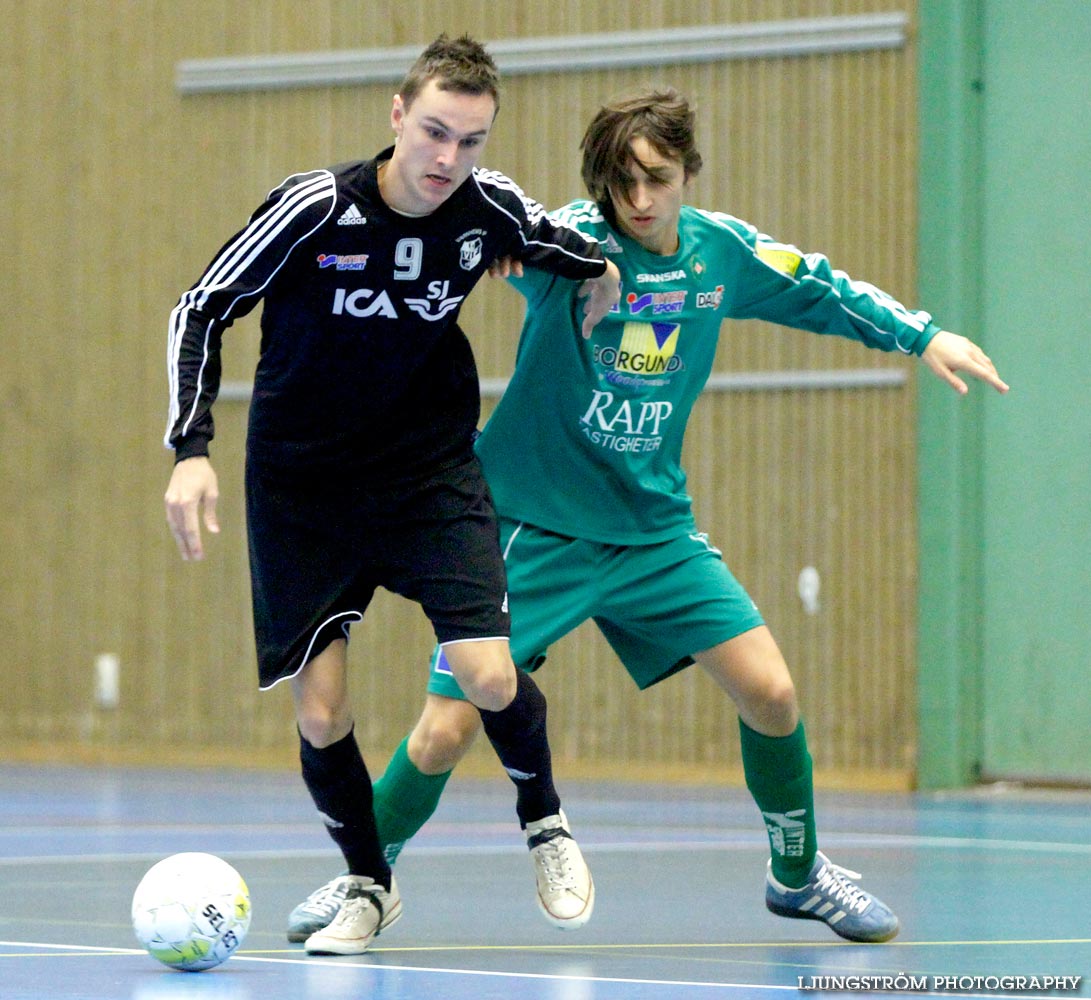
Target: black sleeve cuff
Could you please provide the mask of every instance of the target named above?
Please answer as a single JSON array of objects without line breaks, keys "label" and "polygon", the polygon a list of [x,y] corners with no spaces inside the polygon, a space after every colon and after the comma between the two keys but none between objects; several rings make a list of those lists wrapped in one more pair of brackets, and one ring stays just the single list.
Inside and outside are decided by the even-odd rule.
[{"label": "black sleeve cuff", "polygon": [[209,438],[196,434],[188,436],[175,444],[175,464],[186,459],[194,457],[209,457]]}]

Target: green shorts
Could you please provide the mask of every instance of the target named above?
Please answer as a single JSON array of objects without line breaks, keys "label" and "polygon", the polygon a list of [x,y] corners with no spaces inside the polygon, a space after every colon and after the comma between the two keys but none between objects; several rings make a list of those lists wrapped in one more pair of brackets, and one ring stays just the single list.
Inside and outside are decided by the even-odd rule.
[{"label": "green shorts", "polygon": [[[651,545],[617,546],[572,538],[500,517],[501,543],[507,572],[513,661],[524,670],[535,671],[545,660],[548,647],[588,619],[593,619],[640,689],[646,689],[692,663],[692,654],[711,648],[764,623],[759,610],[704,534],[694,534]],[[456,698],[464,698],[439,646],[432,655],[428,692]]]}]

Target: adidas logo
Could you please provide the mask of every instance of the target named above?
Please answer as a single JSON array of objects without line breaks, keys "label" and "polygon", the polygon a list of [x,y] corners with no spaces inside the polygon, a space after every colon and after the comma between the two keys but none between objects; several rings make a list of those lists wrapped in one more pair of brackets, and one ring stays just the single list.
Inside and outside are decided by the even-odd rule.
[{"label": "adidas logo", "polygon": [[338,219],[337,224],[341,226],[350,225],[361,225],[366,224],[367,219],[362,214],[356,205],[353,202]]}]

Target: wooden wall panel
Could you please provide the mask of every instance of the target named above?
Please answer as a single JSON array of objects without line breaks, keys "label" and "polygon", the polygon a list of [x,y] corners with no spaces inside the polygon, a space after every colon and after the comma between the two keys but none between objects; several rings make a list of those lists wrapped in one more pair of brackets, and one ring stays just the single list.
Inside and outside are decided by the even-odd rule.
[{"label": "wooden wall panel", "polygon": [[[222,533],[201,565],[182,565],[163,524],[161,498],[171,463],[160,443],[166,411],[165,318],[180,293],[274,184],[291,171],[371,154],[389,141],[390,85],[184,96],[174,90],[175,65],[184,58],[423,44],[441,29],[493,39],[909,10],[912,0],[665,0],[631,5],[456,2],[381,6],[348,0],[240,5],[212,1],[55,4],[9,4],[0,49],[5,191],[0,214],[5,261],[0,377],[1,625],[6,655],[0,683],[0,731],[9,747],[62,743],[70,752],[137,750],[284,763],[295,754],[288,692],[256,692],[242,503],[243,403],[219,403],[214,458],[220,476]],[[724,329],[719,371],[904,366],[910,377],[903,388],[708,394],[695,411],[686,455],[699,520],[761,605],[794,668],[819,769],[879,772],[902,781],[914,762],[913,634],[914,590],[912,364],[829,339],[742,322]],[[645,83],[670,83],[696,100],[706,169],[693,186],[692,203],[737,214],[779,238],[829,253],[836,265],[913,302],[915,186],[913,45],[902,50],[511,77],[485,160],[550,206],[580,195],[577,146],[585,123],[603,100]],[[630,774],[681,767],[699,775],[738,766],[735,713],[697,670],[639,696],[594,629],[586,628],[559,644],[541,678],[551,700],[555,753],[589,768],[631,762]],[[431,640],[419,610],[383,593],[352,641],[362,742],[382,758],[412,723]],[[510,373],[521,303],[506,287],[485,285],[463,312],[486,378]],[[226,336],[225,378],[247,380],[257,357],[257,320],[252,315]],[[106,650],[121,657],[121,706],[94,708],[92,660]],[[820,614],[805,615],[795,594],[796,575],[806,563],[819,567],[824,581]]]}]

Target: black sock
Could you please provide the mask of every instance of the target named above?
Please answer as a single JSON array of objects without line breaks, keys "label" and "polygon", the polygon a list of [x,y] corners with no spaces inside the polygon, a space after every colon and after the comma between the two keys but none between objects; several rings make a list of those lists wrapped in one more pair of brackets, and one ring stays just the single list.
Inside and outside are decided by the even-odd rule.
[{"label": "black sock", "polygon": [[391,873],[380,846],[373,811],[372,783],[352,731],[347,736],[325,748],[316,748],[300,733],[300,757],[304,781],[332,839],[337,843],[345,858],[349,873],[370,877],[389,890]]},{"label": "black sock", "polygon": [[551,757],[546,728],[546,699],[529,674],[517,669],[517,691],[514,700],[505,708],[496,712],[479,709],[485,732],[502,764],[517,788],[517,812],[522,826],[560,811],[560,800],[553,783]]}]

